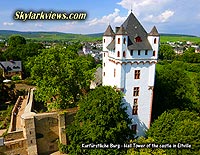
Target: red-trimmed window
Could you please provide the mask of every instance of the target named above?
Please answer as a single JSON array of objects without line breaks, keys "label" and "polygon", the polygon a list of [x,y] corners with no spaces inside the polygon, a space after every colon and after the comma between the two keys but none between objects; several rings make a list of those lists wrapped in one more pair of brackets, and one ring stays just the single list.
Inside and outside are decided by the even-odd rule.
[{"label": "red-trimmed window", "polygon": [[140,70],[135,70],[135,72],[134,79],[140,79]]},{"label": "red-trimmed window", "polygon": [[154,40],[154,44],[156,44],[157,43],[157,39],[155,38]]},{"label": "red-trimmed window", "polygon": [[135,42],[142,42],[142,40],[140,36],[138,36],[135,38]]},{"label": "red-trimmed window", "polygon": [[120,38],[118,38],[118,44],[120,44]]},{"label": "red-trimmed window", "polygon": [[117,57],[120,57],[120,51],[117,52]]},{"label": "red-trimmed window", "polygon": [[133,90],[133,96],[139,96],[139,87],[134,87]]},{"label": "red-trimmed window", "polygon": [[137,124],[135,124],[131,126],[132,131],[133,129],[134,134],[136,134],[137,128]]},{"label": "red-trimmed window", "polygon": [[138,99],[136,99],[138,98],[134,99],[133,104],[132,115],[137,115],[138,113]]},{"label": "red-trimmed window", "polygon": [[126,44],[126,38],[123,39],[123,44]]},{"label": "red-trimmed window", "polygon": [[153,56],[157,55],[156,54],[155,49],[153,52]]},{"label": "red-trimmed window", "polygon": [[123,51],[123,57],[126,57],[126,53],[127,52]]}]

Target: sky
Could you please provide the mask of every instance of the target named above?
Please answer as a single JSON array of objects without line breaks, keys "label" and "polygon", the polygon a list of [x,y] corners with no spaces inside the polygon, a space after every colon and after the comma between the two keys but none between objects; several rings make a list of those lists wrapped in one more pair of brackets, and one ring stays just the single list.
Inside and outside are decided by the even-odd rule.
[{"label": "sky", "polygon": [[[69,33],[83,34],[100,33],[104,32],[109,24],[115,29],[114,27],[119,26],[125,21],[131,10],[146,30],[149,33],[154,25],[155,25],[160,33],[183,34],[193,35],[200,36],[200,0],[131,0],[98,0],[94,1],[90,0],[47,0],[6,0],[0,2],[0,30],[34,31],[51,31]],[[56,20],[48,21],[37,20],[31,21],[24,21],[14,20],[14,16],[16,11],[18,10],[26,12],[32,11],[34,12],[38,12],[42,11],[47,12],[51,11],[58,12],[86,12],[87,16],[86,20],[74,20],[54,21]]]}]

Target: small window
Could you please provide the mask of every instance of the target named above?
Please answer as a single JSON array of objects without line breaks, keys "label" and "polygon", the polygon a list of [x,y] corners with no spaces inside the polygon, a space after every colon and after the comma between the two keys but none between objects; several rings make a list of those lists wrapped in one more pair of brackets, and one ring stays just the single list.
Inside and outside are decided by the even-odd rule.
[{"label": "small window", "polygon": [[104,77],[105,76],[105,72],[103,72]]},{"label": "small window", "polygon": [[139,96],[139,87],[134,87],[133,92],[133,96]]},{"label": "small window", "polygon": [[31,134],[31,130],[29,133]]},{"label": "small window", "polygon": [[133,56],[133,50],[131,50],[130,53],[131,56]]},{"label": "small window", "polygon": [[156,53],[154,49],[153,54],[154,57]]},{"label": "small window", "polygon": [[118,50],[117,55],[117,57],[120,57],[120,52]]},{"label": "small window", "polygon": [[31,145],[32,144],[32,140],[30,140]]},{"label": "small window", "polygon": [[116,77],[116,69],[114,69],[114,77]]},{"label": "small window", "polygon": [[126,44],[126,38],[123,39],[123,44]]},{"label": "small window", "polygon": [[105,44],[105,40],[104,38],[104,42]]},{"label": "small window", "polygon": [[105,58],[105,54],[104,52],[104,56]]},{"label": "small window", "polygon": [[118,38],[118,44],[120,44],[120,38]]},{"label": "small window", "polygon": [[140,79],[140,70],[135,70],[135,74],[134,79]]},{"label": "small window", "polygon": [[126,57],[126,54],[124,50],[123,53],[123,57]]},{"label": "small window", "polygon": [[157,39],[155,38],[154,40],[154,44],[156,44],[157,43]]},{"label": "small window", "polygon": [[139,49],[138,51],[138,55],[140,55],[141,51]]},{"label": "small window", "polygon": [[137,128],[137,124],[135,124],[131,126],[131,128],[134,133],[135,134],[136,134]]},{"label": "small window", "polygon": [[145,55],[148,55],[148,50],[145,50]]},{"label": "small window", "polygon": [[134,99],[132,113],[132,115],[137,115],[138,113],[138,99]]},{"label": "small window", "polygon": [[142,40],[140,36],[138,36],[135,38],[135,42],[142,42]]},{"label": "small window", "polygon": [[105,64],[104,62],[104,66],[105,68]]}]

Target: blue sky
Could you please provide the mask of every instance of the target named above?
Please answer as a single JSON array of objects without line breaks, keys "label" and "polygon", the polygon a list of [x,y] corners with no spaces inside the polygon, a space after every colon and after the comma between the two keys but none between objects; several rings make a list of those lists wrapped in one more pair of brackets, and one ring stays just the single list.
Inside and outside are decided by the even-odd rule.
[{"label": "blue sky", "polygon": [[[85,34],[92,33],[97,33],[104,32],[109,22],[113,28],[122,24],[127,17],[130,11],[132,7],[133,12],[138,19],[147,31],[148,33],[154,25],[155,25],[160,33],[166,33],[189,34],[193,35],[200,36],[200,0],[155,0],[99,0],[101,1],[84,0],[80,1],[80,0],[35,0],[8,0],[0,2],[0,29],[3,30],[33,31],[53,31],[69,33]],[[78,12],[83,11],[87,12],[87,19],[83,21],[27,21],[25,22],[13,20],[13,16],[16,10],[31,11],[63,11],[67,12],[76,11]]]}]

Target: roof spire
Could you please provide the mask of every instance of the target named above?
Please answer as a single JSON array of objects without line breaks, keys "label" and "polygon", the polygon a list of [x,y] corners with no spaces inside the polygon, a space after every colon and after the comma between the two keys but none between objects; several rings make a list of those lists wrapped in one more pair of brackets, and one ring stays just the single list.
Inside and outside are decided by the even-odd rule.
[{"label": "roof spire", "polygon": [[132,3],[131,5],[131,14],[132,12]]},{"label": "roof spire", "polygon": [[111,24],[109,24],[106,30],[103,35],[104,36],[114,36],[115,34],[113,31],[111,26],[109,25]]},{"label": "roof spire", "polygon": [[159,34],[156,27],[154,26],[149,34],[149,36],[159,36]]}]

